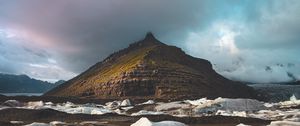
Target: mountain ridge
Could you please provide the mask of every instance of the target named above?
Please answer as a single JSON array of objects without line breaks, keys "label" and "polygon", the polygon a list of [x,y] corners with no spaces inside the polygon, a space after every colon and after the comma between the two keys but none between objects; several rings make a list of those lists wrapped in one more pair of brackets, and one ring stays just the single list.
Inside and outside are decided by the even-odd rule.
[{"label": "mountain ridge", "polygon": [[51,89],[64,82],[65,81],[61,80],[55,83],[51,83],[46,81],[39,80],[32,78],[31,78],[27,75],[23,74],[19,75],[10,74],[0,73],[0,92],[3,93],[42,93],[47,91]]}]

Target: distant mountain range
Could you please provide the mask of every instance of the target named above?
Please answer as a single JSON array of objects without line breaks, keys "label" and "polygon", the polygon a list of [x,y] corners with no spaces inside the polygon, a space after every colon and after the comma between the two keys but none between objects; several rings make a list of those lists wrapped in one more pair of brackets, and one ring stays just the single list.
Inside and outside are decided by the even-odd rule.
[{"label": "distant mountain range", "polygon": [[33,79],[26,75],[16,75],[6,74],[0,73],[0,93],[43,93],[65,82],[66,81],[60,80],[54,83],[50,83],[50,82]]}]

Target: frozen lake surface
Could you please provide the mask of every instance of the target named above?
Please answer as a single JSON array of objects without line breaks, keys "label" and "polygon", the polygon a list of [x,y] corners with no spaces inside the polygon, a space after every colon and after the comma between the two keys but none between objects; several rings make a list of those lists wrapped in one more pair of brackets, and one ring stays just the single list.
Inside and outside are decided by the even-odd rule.
[{"label": "frozen lake surface", "polygon": [[0,93],[1,95],[10,96],[40,96],[44,94],[42,93]]}]

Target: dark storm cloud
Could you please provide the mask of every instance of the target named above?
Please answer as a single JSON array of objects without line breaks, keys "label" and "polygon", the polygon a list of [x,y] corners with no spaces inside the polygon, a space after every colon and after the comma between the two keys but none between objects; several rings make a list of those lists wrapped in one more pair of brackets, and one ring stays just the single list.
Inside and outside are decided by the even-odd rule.
[{"label": "dark storm cloud", "polygon": [[[295,50],[299,48],[300,19],[298,15],[300,2],[292,0],[280,1],[275,0],[271,1],[251,0],[229,0],[225,1],[217,0],[192,0],[188,1],[178,0],[90,0],[53,0],[49,1],[37,0],[0,0],[0,29],[11,29],[28,33],[23,42],[32,43],[23,45],[23,51],[16,50],[10,57],[16,57],[24,51],[32,58],[32,61],[23,63],[41,69],[35,71],[39,71],[39,77],[42,78],[42,74],[59,78],[59,73],[43,73],[45,66],[50,67],[62,73],[68,71],[70,75],[78,74],[97,62],[100,61],[111,53],[125,47],[130,43],[139,40],[143,38],[146,32],[151,31],[161,40],[183,48],[188,52],[198,57],[207,58],[220,66],[224,69],[231,68],[232,60],[241,59],[248,64],[254,65],[256,69],[257,64],[248,60],[258,60],[254,58],[246,59],[244,57],[254,57],[248,53],[256,52],[271,57],[269,62],[259,63],[262,67],[270,63],[281,62],[289,62],[294,61],[297,67],[298,60],[290,60],[294,58],[300,58],[291,51],[283,56],[290,55],[289,58],[275,59],[274,56],[282,53],[289,49]],[[230,41],[233,40],[232,45],[226,45],[224,46],[233,52],[238,52],[240,56],[226,56],[215,53],[220,47],[212,46],[220,38]],[[3,37],[1,46],[7,45],[7,41],[15,36],[7,32]],[[0,59],[4,60],[0,64],[0,67],[15,61],[16,60],[8,60],[1,54]],[[13,71],[22,68],[27,65],[15,65],[9,65]],[[282,51],[275,50],[278,54],[273,55],[266,51],[272,49],[278,49]],[[220,31],[227,35],[224,38],[220,37]],[[4,66],[0,70],[4,72]]]},{"label": "dark storm cloud", "polygon": [[[190,3],[182,1],[160,1],[156,0],[152,1],[146,1],[128,0],[130,1],[92,0],[87,1],[83,0],[62,1],[60,0],[49,1],[31,0],[26,1],[14,1],[6,4],[7,7],[1,10],[2,15],[6,15],[1,20],[1,24],[5,23],[13,25],[16,24],[39,33],[48,37],[58,38],[60,40],[55,42],[51,42],[57,45],[64,43],[64,46],[71,46],[79,49],[75,52],[65,53],[62,46],[60,50],[66,59],[62,59],[65,63],[61,64],[76,72],[80,72],[92,64],[98,61],[114,51],[125,47],[130,43],[142,39],[145,33],[149,31],[153,32],[159,37],[172,38],[174,35],[179,36],[172,40],[183,41],[187,33],[187,31],[194,30],[211,18],[206,11],[205,1],[194,1]],[[74,64],[69,64],[71,62]]]}]

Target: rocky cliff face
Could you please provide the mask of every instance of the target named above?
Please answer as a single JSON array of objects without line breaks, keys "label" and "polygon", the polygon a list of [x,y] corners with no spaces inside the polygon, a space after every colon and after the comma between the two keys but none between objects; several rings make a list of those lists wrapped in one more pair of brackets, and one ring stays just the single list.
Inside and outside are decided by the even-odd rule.
[{"label": "rocky cliff face", "polygon": [[151,33],[147,33],[145,39],[132,44],[127,48],[115,53],[111,55],[101,62],[96,64],[83,73],[76,77],[61,85],[45,94],[45,95],[64,96],[90,97],[103,98],[117,98],[130,97],[149,98],[172,99],[194,98],[207,97],[211,98],[220,97],[229,97],[234,98],[238,97],[247,98],[255,98],[257,97],[253,89],[243,84],[231,81],[216,73],[212,68],[212,66],[209,61],[193,57],[186,54],[179,48],[167,45],[158,41]]}]

